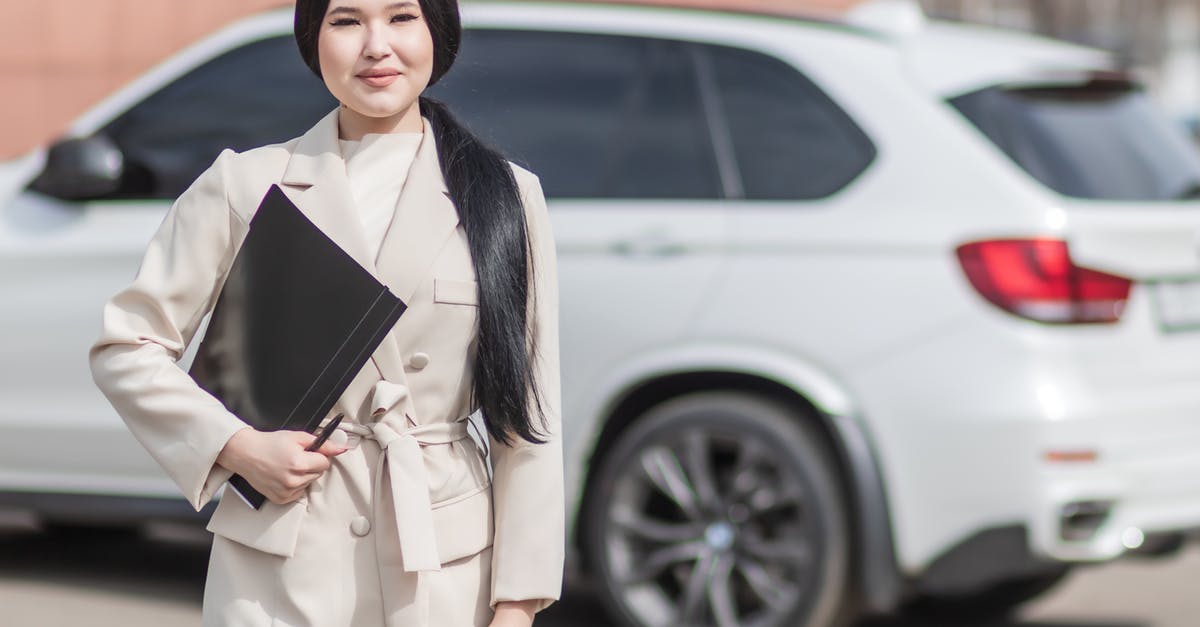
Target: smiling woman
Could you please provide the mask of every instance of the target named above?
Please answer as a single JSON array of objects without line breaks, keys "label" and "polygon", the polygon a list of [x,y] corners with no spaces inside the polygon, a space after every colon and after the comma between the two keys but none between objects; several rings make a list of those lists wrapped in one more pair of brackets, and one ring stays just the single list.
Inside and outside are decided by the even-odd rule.
[{"label": "smiling woman", "polygon": [[344,106],[341,131],[344,139],[358,140],[365,133],[419,132],[422,126],[417,98],[430,82],[434,57],[432,36],[417,2],[396,2],[381,6],[367,2],[347,3],[343,0],[331,5],[320,27],[317,45],[320,73],[328,89]]},{"label": "smiling woman", "polygon": [[[540,179],[476,138],[442,104],[421,94],[451,68],[462,35],[456,1],[388,2],[381,0],[298,0],[293,28],[301,56],[340,104],[300,137],[239,152],[226,149],[174,203],[147,249],[134,282],[105,303],[102,334],[88,352],[94,380],[135,434],[199,511],[233,473],[240,475],[270,500],[257,511],[235,497],[222,496],[207,528],[215,535],[204,592],[203,621],[205,626],[525,627],[561,594],[565,547],[556,250]],[[277,184],[309,219],[408,304],[402,317],[330,410],[345,415],[334,436],[314,453],[305,450],[315,437],[304,431],[252,429],[180,370],[176,363],[219,291],[266,189]],[[477,410],[489,436],[479,448],[467,429]]]}]

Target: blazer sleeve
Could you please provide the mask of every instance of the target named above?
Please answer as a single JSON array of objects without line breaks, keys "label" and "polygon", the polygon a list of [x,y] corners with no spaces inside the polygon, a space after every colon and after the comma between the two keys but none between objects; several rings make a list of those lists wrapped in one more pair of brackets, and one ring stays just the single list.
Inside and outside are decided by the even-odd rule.
[{"label": "blazer sleeve", "polygon": [[219,285],[232,262],[234,222],[240,219],[230,207],[227,191],[227,177],[236,153],[228,148],[175,200],[147,246],[134,280],[103,304],[100,334],[89,349],[89,362],[93,380],[137,439],[177,485],[194,509],[198,512],[233,473],[214,462],[232,434],[248,426],[200,386],[177,364],[219,291]]},{"label": "blazer sleeve", "polygon": [[563,578],[565,547],[564,475],[561,433],[561,406],[559,340],[559,296],[555,242],[540,181],[535,174],[518,172],[526,177],[523,193],[530,242],[533,249],[534,287],[529,319],[530,333],[536,337],[540,359],[535,362],[535,380],[541,392],[546,424],[543,444],[533,444],[515,437],[511,447],[490,438],[493,473],[494,533],[492,559],[491,604],[493,610],[500,601],[539,600],[534,609],[539,612],[560,598]]}]

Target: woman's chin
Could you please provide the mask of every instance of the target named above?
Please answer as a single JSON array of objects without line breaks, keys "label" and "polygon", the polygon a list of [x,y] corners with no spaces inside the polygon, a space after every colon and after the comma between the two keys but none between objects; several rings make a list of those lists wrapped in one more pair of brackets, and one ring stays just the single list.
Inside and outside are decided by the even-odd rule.
[{"label": "woman's chin", "polygon": [[356,99],[346,103],[351,109],[365,116],[377,118],[393,117],[401,114],[408,110],[412,104],[413,100],[404,100],[398,96],[388,95],[389,96],[379,95],[375,97],[369,97]]}]

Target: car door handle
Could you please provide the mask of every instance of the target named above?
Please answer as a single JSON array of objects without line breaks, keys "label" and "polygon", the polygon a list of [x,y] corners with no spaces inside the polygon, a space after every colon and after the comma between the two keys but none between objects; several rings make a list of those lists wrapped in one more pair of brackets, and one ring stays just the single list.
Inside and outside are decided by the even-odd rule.
[{"label": "car door handle", "polygon": [[627,256],[669,256],[682,254],[688,251],[687,245],[682,241],[659,231],[653,231],[618,239],[611,245],[611,249],[614,253]]}]

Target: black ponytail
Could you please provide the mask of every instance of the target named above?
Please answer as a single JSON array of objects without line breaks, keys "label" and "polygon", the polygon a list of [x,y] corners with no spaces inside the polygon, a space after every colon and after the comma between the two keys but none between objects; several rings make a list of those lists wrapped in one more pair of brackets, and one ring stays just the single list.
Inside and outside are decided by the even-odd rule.
[{"label": "black ponytail", "polygon": [[[528,304],[533,302],[533,253],[528,236],[524,205],[514,174],[506,158],[496,149],[483,142],[456,119],[445,104],[425,96],[419,96],[419,112],[430,121],[436,143],[440,168],[467,236],[469,249],[478,280],[480,304],[478,338],[473,374],[472,404],[481,408],[489,433],[498,441],[511,445],[513,434],[531,443],[543,443],[530,412],[535,406],[543,429],[546,425],[541,396],[533,369],[538,348],[534,334],[527,334]],[[429,85],[435,84],[449,69],[457,55],[461,39],[461,25],[457,0],[418,0],[432,36],[434,51],[433,70]],[[329,0],[297,0],[295,12],[295,37],[303,59],[313,72],[320,77],[317,40]]]}]

